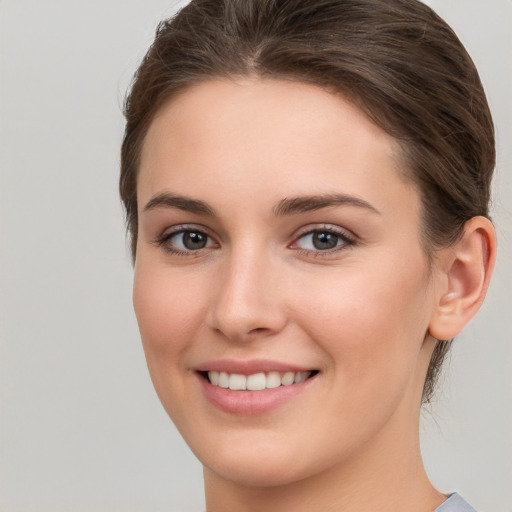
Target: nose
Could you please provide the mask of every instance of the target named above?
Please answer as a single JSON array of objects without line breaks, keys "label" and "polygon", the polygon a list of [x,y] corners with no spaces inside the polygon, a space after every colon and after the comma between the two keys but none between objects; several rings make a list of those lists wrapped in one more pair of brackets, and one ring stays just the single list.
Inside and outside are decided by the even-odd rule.
[{"label": "nose", "polygon": [[262,337],[267,337],[282,331],[287,322],[287,315],[279,266],[270,262],[263,255],[253,253],[252,256],[246,253],[237,255],[233,254],[223,262],[216,279],[216,289],[211,290],[212,296],[211,304],[207,317],[207,322],[212,329],[221,334],[231,341],[240,342],[245,342]]}]

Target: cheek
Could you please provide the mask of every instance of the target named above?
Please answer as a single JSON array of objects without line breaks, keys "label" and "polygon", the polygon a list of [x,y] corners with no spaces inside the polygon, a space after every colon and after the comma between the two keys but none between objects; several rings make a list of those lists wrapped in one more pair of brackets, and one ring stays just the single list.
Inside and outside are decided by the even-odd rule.
[{"label": "cheek", "polygon": [[196,287],[193,280],[185,280],[169,272],[162,271],[157,265],[140,265],[136,267],[134,280],[133,303],[149,368],[153,378],[155,372],[170,370],[182,360],[181,356],[200,323],[200,319],[204,316],[203,306],[201,300],[201,290]]},{"label": "cheek", "polygon": [[346,395],[366,400],[370,395],[369,390],[380,395],[390,391],[389,386],[393,386],[398,390],[415,372],[428,325],[427,291],[428,281],[422,264],[401,269],[388,265],[382,260],[366,267],[364,272],[357,272],[353,269],[340,270],[335,279],[331,274],[324,279],[311,280],[314,286],[309,286],[306,293],[301,291],[303,301],[297,300],[301,305],[296,314],[297,320],[330,358],[330,364],[338,370],[332,374],[338,381],[336,386],[352,391]]},{"label": "cheek", "polygon": [[134,280],[133,301],[149,373],[155,389],[162,404],[169,415],[177,425],[185,415],[181,405],[193,399],[188,394],[187,380],[182,377],[188,374],[186,361],[191,340],[198,336],[196,332],[204,314],[201,299],[201,291],[195,284],[193,279],[184,279],[154,263],[143,264],[142,258],[136,266]]}]

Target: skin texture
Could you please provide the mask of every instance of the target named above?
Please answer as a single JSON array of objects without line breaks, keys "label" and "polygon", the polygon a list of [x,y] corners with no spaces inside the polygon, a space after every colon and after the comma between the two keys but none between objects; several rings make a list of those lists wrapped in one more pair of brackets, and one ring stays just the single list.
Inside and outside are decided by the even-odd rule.
[{"label": "skin texture", "polygon": [[[139,225],[134,290],[134,304],[151,377],[162,404],[205,469],[207,511],[296,510],[387,510],[431,511],[445,499],[428,481],[421,461],[418,437],[418,421],[423,383],[435,340],[462,328],[481,303],[493,262],[493,231],[486,219],[477,220],[461,243],[467,258],[460,258],[457,247],[440,253],[431,270],[421,245],[420,195],[398,171],[398,149],[393,139],[342,98],[310,85],[276,80],[247,79],[238,81],[211,80],[189,89],[163,106],[151,125],[143,147],[138,187]],[[228,413],[213,405],[205,396],[198,368],[205,369],[210,361],[239,361],[270,360],[320,372],[294,396],[268,411],[252,415]],[[285,199],[308,196],[332,198],[335,193],[351,197],[350,201],[305,211],[276,211]],[[161,236],[182,229],[209,236],[205,248],[187,251],[180,233],[162,243]],[[312,242],[311,230],[335,232],[336,248],[319,251]],[[153,200],[165,194],[191,198],[199,203]],[[338,233],[352,240],[346,244]]]}]

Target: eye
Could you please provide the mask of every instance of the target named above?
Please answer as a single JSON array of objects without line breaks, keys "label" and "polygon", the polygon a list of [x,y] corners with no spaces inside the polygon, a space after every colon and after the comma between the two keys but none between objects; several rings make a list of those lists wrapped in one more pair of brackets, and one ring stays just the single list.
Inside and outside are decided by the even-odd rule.
[{"label": "eye", "polygon": [[201,230],[195,229],[188,229],[182,228],[171,232],[165,233],[161,238],[157,240],[157,244],[163,246],[169,252],[178,254],[189,253],[218,246],[216,243],[211,237]]},{"label": "eye", "polygon": [[291,248],[295,248],[310,252],[327,252],[343,248],[354,244],[355,240],[347,234],[330,227],[329,228],[317,229],[313,229],[298,237]]}]

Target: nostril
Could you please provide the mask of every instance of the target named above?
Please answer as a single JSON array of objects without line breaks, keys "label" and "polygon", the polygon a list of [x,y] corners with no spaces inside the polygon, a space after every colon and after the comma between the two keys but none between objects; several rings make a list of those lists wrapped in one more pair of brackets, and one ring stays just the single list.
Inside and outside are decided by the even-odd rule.
[{"label": "nostril", "polygon": [[233,294],[233,296],[213,301],[206,319],[208,326],[218,334],[220,334],[233,341],[250,341],[279,332],[283,329],[287,322],[287,317],[282,307],[278,304],[270,304],[261,299],[250,298],[254,303],[243,297],[239,299]]}]

